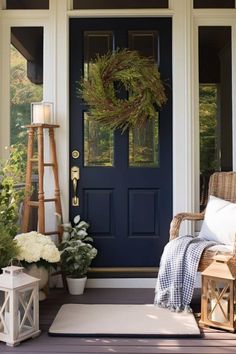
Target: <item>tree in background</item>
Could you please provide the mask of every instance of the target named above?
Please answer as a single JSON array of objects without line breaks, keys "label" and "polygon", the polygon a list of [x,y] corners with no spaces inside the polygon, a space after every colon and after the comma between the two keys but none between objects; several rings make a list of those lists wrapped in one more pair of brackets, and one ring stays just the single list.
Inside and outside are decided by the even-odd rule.
[{"label": "tree in background", "polygon": [[37,102],[42,101],[43,97],[43,85],[37,85],[33,83],[28,79],[27,74],[27,61],[15,47],[11,45],[11,59],[10,82],[10,89],[11,111],[11,128],[10,132],[11,140],[11,144],[21,143],[26,145],[27,141],[27,134],[26,129],[22,129],[22,125],[30,124],[31,118],[30,119],[31,102]]},{"label": "tree in background", "polygon": [[218,162],[217,139],[217,85],[210,84],[208,85],[200,85],[199,100],[199,106],[200,128],[200,170],[202,174],[208,174],[213,172],[218,169],[219,162]]}]

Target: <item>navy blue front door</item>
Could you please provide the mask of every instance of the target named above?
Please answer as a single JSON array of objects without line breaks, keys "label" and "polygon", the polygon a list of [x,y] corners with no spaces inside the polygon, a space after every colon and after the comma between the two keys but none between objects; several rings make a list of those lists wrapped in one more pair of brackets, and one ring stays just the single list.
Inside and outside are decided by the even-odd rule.
[{"label": "navy blue front door", "polygon": [[[94,243],[98,250],[98,255],[93,265],[101,267],[153,267],[158,266],[163,247],[167,243],[169,226],[172,214],[172,99],[171,95],[172,71],[172,37],[171,18],[117,18],[111,19],[104,18],[100,19],[70,19],[70,167],[78,167],[80,171],[80,178],[76,192],[79,199],[79,206],[73,206],[72,201],[74,190],[71,181],[70,196],[70,219],[78,214],[91,224],[90,232],[94,238]],[[87,107],[77,94],[77,86],[82,74],[88,74],[90,62],[98,53],[103,54],[114,49],[124,47],[138,50],[144,55],[153,57],[160,70],[162,78],[165,82],[168,101],[161,111],[157,113],[156,120],[147,123],[143,129],[131,129],[123,134],[118,131],[112,132],[90,119],[86,113]]]}]

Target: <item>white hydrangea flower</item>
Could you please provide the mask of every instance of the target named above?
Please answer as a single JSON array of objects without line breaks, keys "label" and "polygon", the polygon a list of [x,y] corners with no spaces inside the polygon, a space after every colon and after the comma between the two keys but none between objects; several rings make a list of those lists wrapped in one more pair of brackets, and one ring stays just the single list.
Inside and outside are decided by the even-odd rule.
[{"label": "white hydrangea flower", "polygon": [[60,255],[59,251],[53,241],[47,236],[40,234],[35,231],[32,231],[27,233],[23,233],[16,236],[15,239],[20,249],[18,257],[17,257],[19,261],[25,261],[29,263],[37,262],[42,259],[50,263],[57,263],[60,259]]}]

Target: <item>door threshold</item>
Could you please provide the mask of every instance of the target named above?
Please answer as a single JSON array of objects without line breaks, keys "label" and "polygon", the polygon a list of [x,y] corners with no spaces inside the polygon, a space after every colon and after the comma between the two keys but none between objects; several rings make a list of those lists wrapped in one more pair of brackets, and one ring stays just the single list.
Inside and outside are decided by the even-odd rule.
[{"label": "door threshold", "polygon": [[155,278],[157,275],[159,267],[94,267],[89,270],[88,278]]}]

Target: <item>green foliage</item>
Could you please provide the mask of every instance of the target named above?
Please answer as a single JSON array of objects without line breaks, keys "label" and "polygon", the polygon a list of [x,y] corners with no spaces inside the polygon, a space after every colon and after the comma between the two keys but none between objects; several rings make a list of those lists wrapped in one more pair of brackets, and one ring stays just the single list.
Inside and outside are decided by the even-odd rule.
[{"label": "green foliage", "polygon": [[74,218],[74,226],[70,223],[62,224],[63,230],[63,240],[60,245],[62,270],[68,275],[75,278],[80,278],[85,277],[87,273],[92,261],[97,255],[97,250],[89,243],[93,241],[92,237],[88,236],[87,230],[89,226],[85,221],[81,221],[79,215]]},{"label": "green foliage", "polygon": [[[164,86],[160,78],[160,74],[155,63],[152,59],[140,56],[138,52],[133,50],[123,49],[114,52],[110,52],[102,56],[97,56],[96,60],[89,65],[89,77],[82,80],[81,87],[78,92],[89,106],[90,110],[89,115],[95,120],[112,129],[121,129],[123,132],[130,127],[141,127],[149,119],[155,119],[157,114],[157,108],[160,108],[166,101]],[[129,94],[127,99],[121,99],[117,93],[124,91],[124,88]]]},{"label": "green foliage", "polygon": [[25,163],[26,159],[26,151],[25,146],[19,144],[11,147],[10,151],[10,155],[8,159],[0,162],[0,224],[1,228],[5,230],[12,238],[16,234],[19,227],[18,223],[19,215],[19,210],[20,204],[23,200],[24,196],[24,190],[18,186],[25,181],[25,175],[26,167]]},{"label": "green foliage", "polygon": [[199,106],[200,126],[200,167],[201,173],[206,174],[211,173],[218,169],[217,146],[217,135],[216,131],[217,127],[217,86],[212,84],[213,85],[200,85],[200,90],[199,94],[200,102]]},{"label": "green foliage", "polygon": [[0,268],[2,268],[8,266],[13,259],[16,258],[19,252],[19,249],[16,243],[12,238],[10,234],[9,234],[4,226],[0,224]]},{"label": "green foliage", "polygon": [[31,102],[37,102],[42,100],[43,96],[43,86],[34,84],[28,79],[27,74],[27,62],[25,58],[18,52],[14,46],[11,46],[11,59],[10,82],[11,113],[11,144],[21,143],[26,144],[27,140],[27,132],[25,128],[22,128],[23,125],[30,124],[30,115],[31,117],[30,106]]}]

